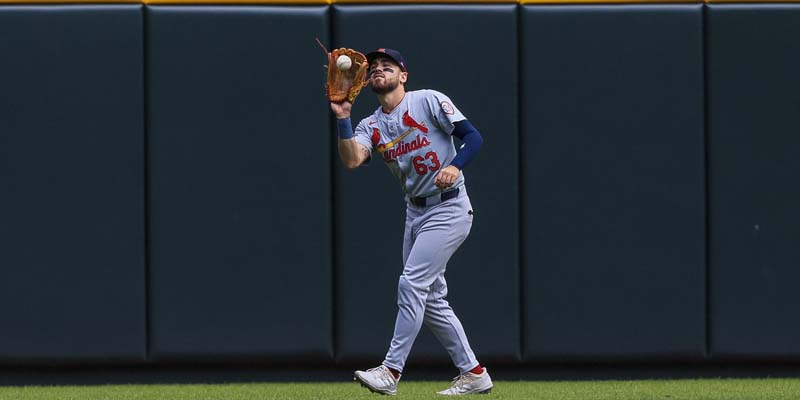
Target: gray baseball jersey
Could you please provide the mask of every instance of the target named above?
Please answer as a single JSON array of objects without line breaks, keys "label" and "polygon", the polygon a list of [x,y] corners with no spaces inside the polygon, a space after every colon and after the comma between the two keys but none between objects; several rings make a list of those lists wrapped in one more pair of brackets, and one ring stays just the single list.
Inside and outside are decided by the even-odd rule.
[{"label": "gray baseball jersey", "polygon": [[[449,165],[456,156],[456,151],[451,134],[454,128],[454,123],[466,119],[447,96],[435,90],[418,90],[407,92],[398,106],[389,114],[384,113],[380,107],[370,116],[360,121],[355,130],[355,140],[381,156],[393,174],[399,178],[406,194],[412,197],[427,197],[442,192],[434,183],[439,170]],[[462,172],[452,188],[463,186],[465,179]]]}]

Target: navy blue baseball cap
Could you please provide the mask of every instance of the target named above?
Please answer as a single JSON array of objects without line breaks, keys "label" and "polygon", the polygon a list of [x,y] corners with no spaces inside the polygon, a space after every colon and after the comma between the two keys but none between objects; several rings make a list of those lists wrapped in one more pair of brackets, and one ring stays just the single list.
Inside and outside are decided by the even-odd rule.
[{"label": "navy blue baseball cap", "polygon": [[379,57],[385,57],[390,59],[397,63],[400,67],[401,71],[407,72],[406,64],[404,59],[400,52],[396,50],[392,49],[384,48],[380,48],[375,51],[368,53],[366,56],[368,63],[371,64],[373,60]]}]

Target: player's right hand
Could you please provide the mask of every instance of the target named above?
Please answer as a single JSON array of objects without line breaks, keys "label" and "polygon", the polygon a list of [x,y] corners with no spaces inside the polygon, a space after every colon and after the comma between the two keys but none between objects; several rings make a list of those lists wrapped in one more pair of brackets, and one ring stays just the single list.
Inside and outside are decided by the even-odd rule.
[{"label": "player's right hand", "polygon": [[337,119],[349,118],[351,114],[352,103],[345,101],[341,103],[335,103],[331,102],[330,105],[331,109],[335,114]]}]

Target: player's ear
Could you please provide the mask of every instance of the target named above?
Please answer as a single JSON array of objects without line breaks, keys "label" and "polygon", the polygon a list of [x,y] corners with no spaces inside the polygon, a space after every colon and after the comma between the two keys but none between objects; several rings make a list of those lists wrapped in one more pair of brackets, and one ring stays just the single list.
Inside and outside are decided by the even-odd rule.
[{"label": "player's ear", "polygon": [[400,75],[400,82],[404,84],[407,82],[408,78],[408,73],[406,72],[401,72]]}]

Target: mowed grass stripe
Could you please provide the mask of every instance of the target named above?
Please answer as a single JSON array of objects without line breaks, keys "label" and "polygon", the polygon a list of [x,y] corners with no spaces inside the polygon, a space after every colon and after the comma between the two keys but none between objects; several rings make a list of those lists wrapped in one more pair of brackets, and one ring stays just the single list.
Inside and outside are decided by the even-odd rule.
[{"label": "mowed grass stripe", "polygon": [[[479,400],[510,399],[596,400],[662,399],[666,400],[695,399],[711,400],[800,399],[800,379],[773,379],[724,379],[613,381],[545,382],[515,381],[497,381],[493,393],[486,395],[470,396]],[[227,384],[127,385],[0,387],[0,399],[5,400],[171,400],[234,400],[351,399],[366,399],[387,398],[368,392],[353,382],[336,383],[273,383]],[[397,399],[442,399],[434,393],[449,386],[448,382],[400,382]]]}]

